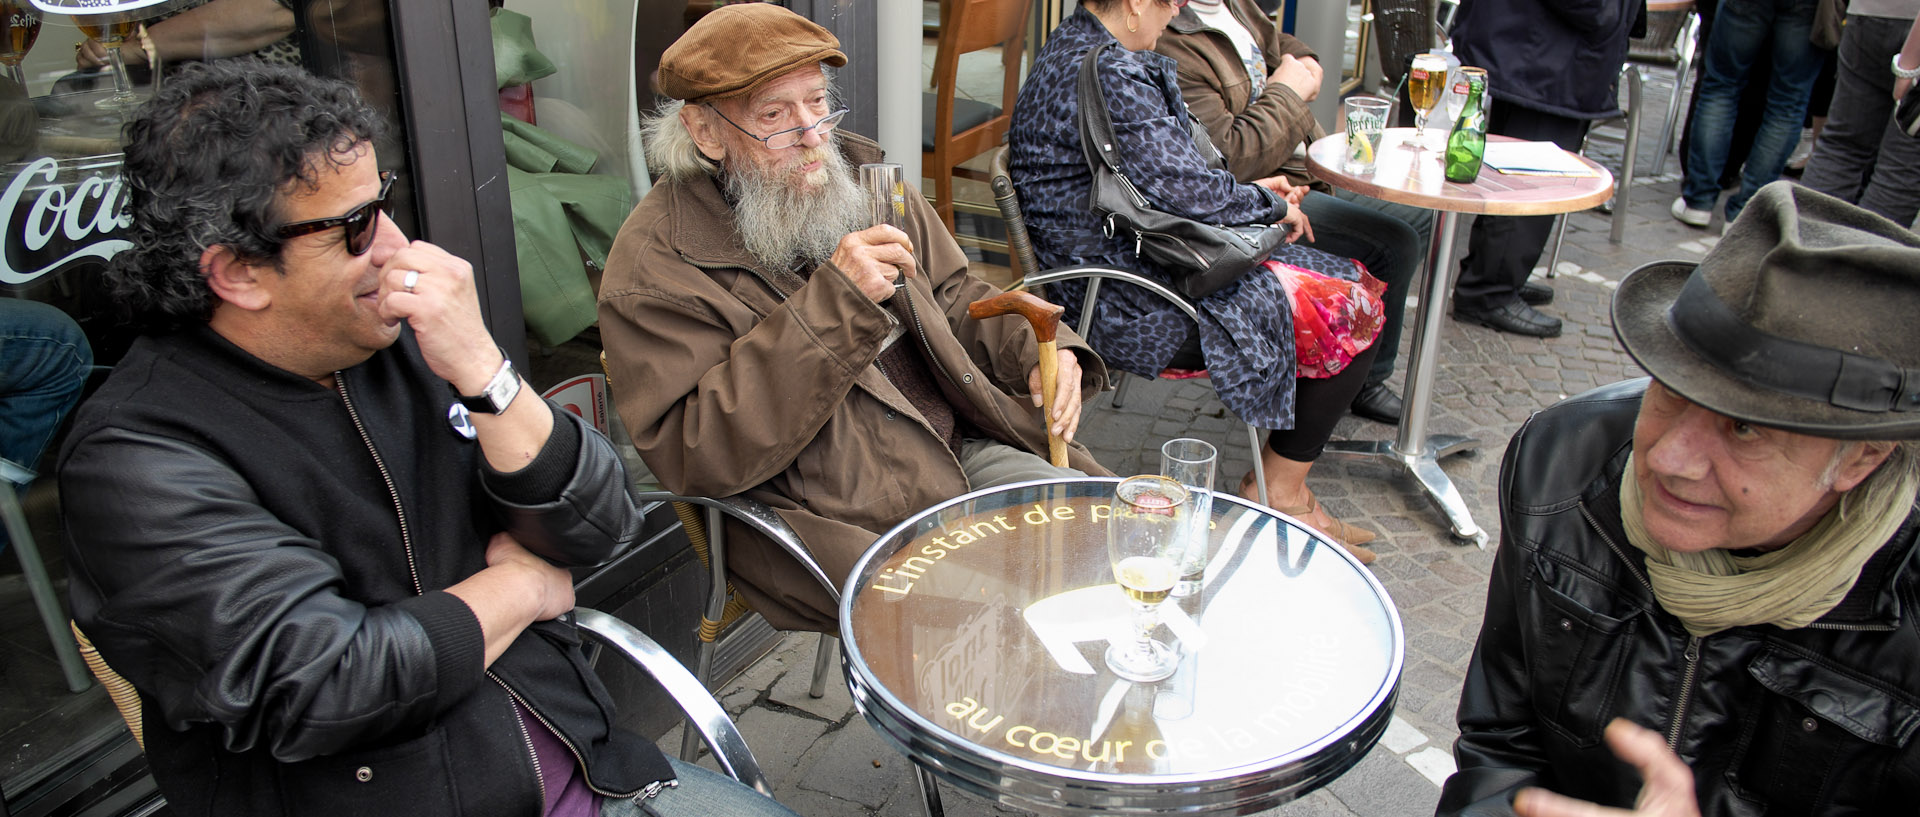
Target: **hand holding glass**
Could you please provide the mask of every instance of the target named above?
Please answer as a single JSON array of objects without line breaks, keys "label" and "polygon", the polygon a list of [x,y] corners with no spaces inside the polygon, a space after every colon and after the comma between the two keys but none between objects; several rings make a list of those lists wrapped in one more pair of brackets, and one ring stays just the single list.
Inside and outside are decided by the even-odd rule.
[{"label": "hand holding glass", "polygon": [[1108,666],[1120,678],[1137,682],[1154,682],[1170,676],[1178,665],[1178,655],[1168,645],[1151,638],[1158,621],[1157,609],[1171,592],[1178,578],[1186,521],[1191,511],[1188,491],[1177,482],[1162,476],[1134,476],[1119,483],[1108,524],[1109,559],[1116,579],[1132,603],[1136,638],[1131,644],[1112,643],[1104,655]]},{"label": "hand holding glass", "polygon": [[122,14],[78,15],[74,19],[80,31],[99,43],[107,50],[115,91],[113,95],[95,102],[98,107],[109,109],[126,109],[139,105],[140,99],[134,94],[121,51],[126,40],[134,32],[135,20]]},{"label": "hand holding glass", "polygon": [[871,218],[874,226],[886,224],[903,229],[906,222],[906,197],[901,165],[892,163],[868,163],[860,166],[859,171],[862,188],[867,191]]}]

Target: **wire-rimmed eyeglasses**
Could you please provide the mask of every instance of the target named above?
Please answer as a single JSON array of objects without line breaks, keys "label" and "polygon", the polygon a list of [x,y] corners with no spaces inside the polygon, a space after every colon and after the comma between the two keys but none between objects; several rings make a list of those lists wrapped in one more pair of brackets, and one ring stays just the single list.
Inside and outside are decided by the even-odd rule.
[{"label": "wire-rimmed eyeglasses", "polygon": [[755,134],[734,122],[711,103],[705,103],[707,107],[740,132],[762,143],[770,150],[779,150],[789,148],[799,144],[805,133],[811,130],[824,139],[844,118],[851,109],[842,107],[827,114],[812,124],[786,129],[763,137]]}]

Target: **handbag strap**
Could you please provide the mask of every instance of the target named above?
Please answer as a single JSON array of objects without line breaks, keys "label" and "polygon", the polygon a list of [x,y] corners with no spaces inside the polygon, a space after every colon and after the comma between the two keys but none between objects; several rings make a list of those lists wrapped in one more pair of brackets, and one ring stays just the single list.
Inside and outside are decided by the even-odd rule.
[{"label": "handbag strap", "polygon": [[1089,49],[1083,57],[1078,83],[1080,109],[1079,123],[1083,152],[1090,171],[1096,171],[1103,164],[1110,172],[1125,178],[1113,154],[1115,148],[1113,130],[1103,91],[1097,73],[1096,65],[1099,55],[1116,42],[1108,41]]}]

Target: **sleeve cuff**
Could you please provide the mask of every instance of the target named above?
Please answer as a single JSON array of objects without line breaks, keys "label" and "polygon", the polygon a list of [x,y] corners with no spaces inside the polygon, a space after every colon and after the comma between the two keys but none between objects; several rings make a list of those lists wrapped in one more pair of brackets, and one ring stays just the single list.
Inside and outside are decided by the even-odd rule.
[{"label": "sleeve cuff", "polygon": [[416,620],[425,631],[433,652],[438,693],[445,700],[456,700],[471,692],[483,680],[485,667],[485,638],[476,614],[459,598],[443,590],[435,590],[420,596],[400,601],[395,605]]},{"label": "sleeve cuff", "polygon": [[551,433],[544,447],[527,466],[509,473],[498,472],[480,458],[485,480],[495,495],[506,502],[519,505],[536,505],[550,502],[562,492],[571,480],[577,463],[582,433],[578,424],[569,414],[549,401],[545,403],[554,415]]}]

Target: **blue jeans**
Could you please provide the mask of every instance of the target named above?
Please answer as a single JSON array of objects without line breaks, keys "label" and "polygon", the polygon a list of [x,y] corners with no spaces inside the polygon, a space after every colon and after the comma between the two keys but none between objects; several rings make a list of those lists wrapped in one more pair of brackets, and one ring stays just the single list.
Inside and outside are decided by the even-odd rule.
[{"label": "blue jeans", "polygon": [[1909,227],[1920,212],[1920,139],[1906,135],[1891,118],[1896,104],[1891,95],[1895,79],[1888,69],[1888,56],[1900,50],[1913,20],[1849,15],[1839,48],[1835,93],[1828,121],[1820,136],[1801,181],[1807,187],[1841,198]]},{"label": "blue jeans", "polygon": [[0,298],[0,457],[32,470],[64,416],[75,404],[93,363],[91,349],[79,326],[61,310],[48,304],[16,298]]},{"label": "blue jeans", "polygon": [[1812,46],[1808,39],[1817,0],[1724,0],[1718,9],[1706,51],[1693,121],[1682,194],[1689,208],[1710,210],[1719,198],[1719,180],[1726,165],[1740,94],[1752,66],[1759,60],[1768,60],[1772,71],[1764,115],[1742,173],[1740,187],[1726,203],[1726,216],[1731,222],[1760,187],[1778,179],[1797,141],[1812,90],[1823,65],[1825,52]]},{"label": "blue jeans", "polygon": [[[797,817],[795,813],[778,803],[723,775],[670,757],[669,761],[678,779],[678,786],[663,789],[646,803],[654,815],[665,817]],[[632,800],[602,800],[599,817],[647,817],[648,813]]]}]

